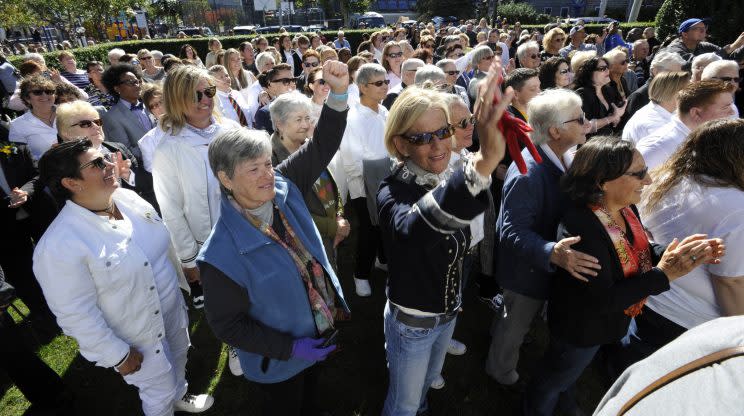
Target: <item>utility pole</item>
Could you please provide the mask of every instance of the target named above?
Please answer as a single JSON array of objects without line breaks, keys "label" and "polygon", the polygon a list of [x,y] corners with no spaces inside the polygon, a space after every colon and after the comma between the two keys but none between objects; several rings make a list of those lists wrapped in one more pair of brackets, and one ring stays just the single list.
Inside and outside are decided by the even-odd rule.
[{"label": "utility pole", "polygon": [[642,4],[642,0],[634,0],[632,6],[628,19],[628,22],[634,22],[638,20],[638,17],[640,9]]}]

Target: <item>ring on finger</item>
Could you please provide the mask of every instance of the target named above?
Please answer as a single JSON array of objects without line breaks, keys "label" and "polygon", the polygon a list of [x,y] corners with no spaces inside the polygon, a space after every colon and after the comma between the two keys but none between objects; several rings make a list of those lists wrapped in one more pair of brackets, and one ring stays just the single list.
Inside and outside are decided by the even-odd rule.
[{"label": "ring on finger", "polygon": [[690,258],[693,261],[691,262],[695,262],[697,259],[698,258],[694,255],[691,255]]}]

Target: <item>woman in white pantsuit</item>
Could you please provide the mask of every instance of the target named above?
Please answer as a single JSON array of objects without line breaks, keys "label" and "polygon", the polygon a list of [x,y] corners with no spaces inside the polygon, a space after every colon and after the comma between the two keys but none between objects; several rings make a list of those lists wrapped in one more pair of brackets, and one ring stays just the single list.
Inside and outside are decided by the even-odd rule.
[{"label": "woman in white pantsuit", "polygon": [[168,233],[153,207],[134,192],[120,188],[117,173],[122,162],[111,161],[94,148],[88,139],[62,143],[50,150],[40,160],[40,178],[60,201],[66,201],[62,209],[39,242],[34,253],[34,271],[50,307],[63,331],[77,340],[82,355],[99,366],[113,368],[121,374],[126,382],[138,388],[144,414],[148,416],[172,415],[174,411],[201,412],[212,406],[213,398],[206,395],[195,396],[187,393],[185,370],[189,341],[186,307],[179,287],[188,288]]}]

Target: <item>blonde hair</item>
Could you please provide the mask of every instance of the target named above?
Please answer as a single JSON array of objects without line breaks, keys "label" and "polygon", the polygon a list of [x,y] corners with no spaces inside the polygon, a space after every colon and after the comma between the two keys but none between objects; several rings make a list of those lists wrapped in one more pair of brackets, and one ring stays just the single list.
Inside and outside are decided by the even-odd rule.
[{"label": "blonde hair", "polygon": [[148,49],[143,48],[143,49],[138,50],[136,55],[138,60],[141,60],[142,57],[148,54],[152,54],[151,53]]},{"label": "blonde hair", "polygon": [[553,40],[556,36],[561,35],[565,38],[567,37],[565,32],[560,28],[556,27],[548,31],[543,38],[542,43],[544,51],[550,50],[549,46]]},{"label": "blonde hair", "polygon": [[[196,100],[195,92],[200,82],[204,80],[211,86],[215,85],[214,80],[207,70],[188,65],[185,65],[174,68],[165,79],[163,86],[163,95],[162,102],[165,112],[160,121],[160,125],[161,129],[173,135],[177,135],[186,123],[186,113],[190,104]],[[219,116],[215,107],[212,114],[219,120]]]},{"label": "blonde hair", "polygon": [[333,49],[329,48],[320,52],[321,60],[321,62],[324,62],[328,60],[338,60],[338,55],[336,51]]},{"label": "blonde hair", "polygon": [[570,57],[571,66],[571,70],[573,73],[577,73],[582,64],[592,58],[597,56],[597,52],[593,50],[589,51],[582,51],[576,52],[572,55]]},{"label": "blonde hair", "polygon": [[648,93],[650,100],[657,104],[669,101],[675,99],[679,91],[683,89],[690,81],[690,73],[684,71],[664,72],[657,75],[652,78],[649,86]]},{"label": "blonde hair", "polygon": [[56,124],[59,135],[65,137],[70,128],[71,128],[70,123],[73,118],[85,112],[89,112],[96,115],[95,117],[98,118],[98,112],[88,101],[76,100],[74,101],[59,105],[56,109]]},{"label": "blonde hair", "polygon": [[623,49],[619,47],[611,50],[607,52],[603,55],[604,60],[605,58],[609,63],[613,64],[616,57],[621,55],[626,59],[628,58],[628,54],[627,54],[626,50]]},{"label": "blonde hair", "polygon": [[[394,142],[395,137],[401,136],[411,129],[418,119],[427,111],[435,109],[443,112],[448,123],[451,123],[450,118],[449,105],[446,97],[444,93],[415,86],[411,86],[403,90],[395,101],[389,112],[385,127],[384,142],[386,148],[391,156],[402,161],[405,157],[398,150]],[[454,148],[455,142],[455,138],[453,134],[451,141],[452,148]]]},{"label": "blonde hair", "polygon": [[241,55],[239,51],[233,48],[230,48],[225,51],[223,58],[223,64],[230,78],[232,88],[239,91],[250,86],[255,82],[255,78],[249,75],[248,71],[244,70],[241,63],[239,69],[239,73],[236,77],[230,70],[230,60],[231,56],[236,55],[239,61],[241,61]]}]

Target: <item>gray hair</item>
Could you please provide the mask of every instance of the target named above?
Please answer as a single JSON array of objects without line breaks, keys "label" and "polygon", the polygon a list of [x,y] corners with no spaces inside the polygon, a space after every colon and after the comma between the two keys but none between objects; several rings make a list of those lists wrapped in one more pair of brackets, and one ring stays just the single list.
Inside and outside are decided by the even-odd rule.
[{"label": "gray hair", "polygon": [[648,44],[648,42],[646,39],[640,38],[642,39],[639,39],[634,42],[633,43],[633,48],[634,48],[644,43]]},{"label": "gray hair", "polygon": [[359,86],[363,86],[367,84],[375,76],[380,76],[387,77],[387,72],[382,65],[374,63],[368,63],[359,67],[356,74],[355,83]]},{"label": "gray hair", "polygon": [[425,65],[425,64],[426,63],[419,59],[415,58],[409,58],[402,63],[401,67],[401,71],[405,71],[410,70],[416,68],[416,69],[421,67]]},{"label": "gray hair", "polygon": [[[209,144],[208,151],[208,158],[210,166],[214,175],[219,179],[218,172],[223,171],[228,177],[232,179],[237,165],[246,160],[256,159],[263,156],[270,155],[272,150],[271,143],[268,133],[262,130],[253,130],[245,128],[227,130],[221,133]],[[231,193],[220,182],[221,189],[226,193]]]},{"label": "gray hair", "polygon": [[427,64],[417,70],[414,81],[415,85],[421,86],[424,82],[429,81],[436,85],[437,84],[442,82],[446,79],[446,75],[441,68],[431,64]]},{"label": "gray hair", "polygon": [[153,57],[154,59],[158,60],[162,59],[163,55],[163,54],[161,51],[157,50],[151,50],[150,53]]},{"label": "gray hair", "polygon": [[711,63],[724,59],[718,55],[714,52],[709,52],[694,57],[692,61],[691,67],[692,73],[701,72],[707,66]]},{"label": "gray hair", "polygon": [[485,45],[476,47],[472,52],[471,59],[471,66],[475,68],[482,59],[488,56],[493,56],[494,54],[490,47]]},{"label": "gray hair", "polygon": [[108,52],[107,56],[110,62],[112,58],[117,60],[122,56],[126,54],[126,53],[123,49],[119,48],[113,48]]},{"label": "gray hair", "polygon": [[551,139],[549,132],[550,127],[562,128],[564,123],[570,116],[573,110],[582,108],[582,101],[579,95],[573,91],[566,89],[550,89],[543,91],[529,102],[527,113],[529,124],[533,129],[531,136],[532,141],[537,145],[548,143]]},{"label": "gray hair", "polygon": [[739,67],[737,62],[732,60],[718,60],[707,65],[703,71],[701,76],[701,80],[707,80],[712,79],[718,75],[720,71],[724,70],[729,69],[733,71],[737,74],[739,73]]},{"label": "gray hair", "polygon": [[520,45],[517,49],[516,55],[519,60],[522,60],[530,49],[535,49],[539,51],[539,44],[535,41],[529,41]]},{"label": "gray hair", "polygon": [[26,53],[23,58],[24,62],[29,61],[33,61],[39,63],[43,65],[47,65],[44,58],[41,54],[33,52],[29,52],[31,53]]},{"label": "gray hair", "polygon": [[287,121],[291,114],[301,111],[307,111],[309,116],[312,112],[313,106],[311,100],[305,95],[296,90],[291,92],[283,94],[276,98],[270,105],[269,110],[272,122],[276,126]]},{"label": "gray hair", "polygon": [[260,69],[261,68],[265,65],[266,65],[268,61],[272,61],[276,64],[273,54],[270,52],[266,51],[258,54],[255,59],[256,67]]},{"label": "gray hair", "polygon": [[676,53],[664,51],[657,52],[650,65],[650,70],[653,75],[662,72],[670,71],[673,64],[677,64],[681,67],[685,65],[686,61],[680,56]]},{"label": "gray hair", "polygon": [[456,63],[454,60],[450,59],[440,59],[436,64],[436,66],[444,71],[444,69],[447,65],[451,64],[455,65]]}]

